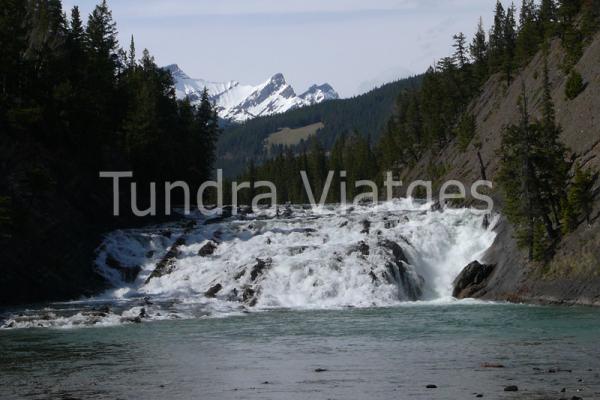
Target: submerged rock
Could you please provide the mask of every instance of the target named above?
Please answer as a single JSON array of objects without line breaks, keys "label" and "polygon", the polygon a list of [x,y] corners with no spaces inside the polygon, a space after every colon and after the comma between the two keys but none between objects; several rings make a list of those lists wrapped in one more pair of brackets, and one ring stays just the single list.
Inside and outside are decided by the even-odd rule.
[{"label": "submerged rock", "polygon": [[500,369],[505,368],[505,366],[501,364],[493,363],[483,363],[482,365],[481,363],[481,368],[496,369]]},{"label": "submerged rock", "polygon": [[484,288],[485,284],[496,267],[493,265],[483,265],[476,261],[474,261],[467,266],[454,281],[453,297],[461,299],[468,298],[474,295],[478,291]]},{"label": "submerged rock", "polygon": [[519,390],[519,388],[515,385],[509,385],[511,386],[506,386],[504,389],[505,392],[518,392]]}]

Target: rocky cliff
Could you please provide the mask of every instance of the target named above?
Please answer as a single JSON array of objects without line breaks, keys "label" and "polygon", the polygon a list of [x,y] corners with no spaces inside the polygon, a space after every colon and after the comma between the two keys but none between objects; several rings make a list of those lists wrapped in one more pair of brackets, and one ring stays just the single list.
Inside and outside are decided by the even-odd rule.
[{"label": "rocky cliff", "polygon": [[[600,199],[596,196],[590,221],[579,226],[577,230],[562,240],[553,259],[549,264],[541,265],[528,262],[523,252],[517,248],[511,226],[506,220],[502,220],[496,228],[498,235],[496,242],[483,261],[496,266],[486,285],[471,296],[489,299],[502,299],[517,301],[600,304]],[[541,52],[508,84],[498,76],[492,77],[484,86],[480,94],[470,105],[470,111],[476,117],[477,125],[476,138],[466,151],[461,151],[456,140],[448,145],[438,154],[430,154],[423,158],[418,165],[404,172],[403,181],[408,182],[426,177],[437,182],[455,179],[468,183],[481,179],[482,171],[475,142],[481,146],[480,152],[487,178],[494,183],[499,167],[499,155],[503,127],[518,121],[517,102],[524,83],[533,117],[541,115],[543,56]],[[566,98],[565,91],[567,77],[560,67],[565,54],[558,39],[552,43],[549,56],[549,71],[558,123],[563,127],[562,140],[568,147],[574,161],[579,162],[582,166],[600,170],[600,37],[598,34],[585,50],[575,69],[582,75],[586,86],[584,91],[571,101]],[[496,208],[501,209],[502,199],[495,186]],[[593,193],[598,194],[600,185],[596,182]]]}]

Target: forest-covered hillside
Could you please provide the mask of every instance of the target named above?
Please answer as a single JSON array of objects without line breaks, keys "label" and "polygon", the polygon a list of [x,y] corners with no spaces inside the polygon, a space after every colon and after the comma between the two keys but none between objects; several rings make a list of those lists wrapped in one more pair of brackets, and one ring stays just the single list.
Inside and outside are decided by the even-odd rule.
[{"label": "forest-covered hillside", "polygon": [[[349,135],[355,132],[365,138],[370,137],[373,141],[379,138],[395,108],[396,100],[402,91],[417,89],[423,77],[417,76],[384,85],[370,92],[350,99],[332,100],[319,104],[294,110],[281,114],[253,119],[243,124],[230,124],[226,126],[218,144],[218,155],[217,166],[224,169],[225,175],[232,177],[244,171],[250,161],[260,164],[269,157],[283,153],[283,148],[268,149],[265,145],[266,138],[284,128],[299,128],[321,122],[325,125],[318,133],[319,142],[329,151],[335,142],[341,135]],[[294,146],[293,150],[296,154],[306,147],[304,143],[299,146]]]},{"label": "forest-covered hillside", "polygon": [[[132,171],[140,190],[137,199],[142,210],[148,202],[148,182],[185,180],[191,185],[199,184],[211,175],[215,145],[219,131],[216,114],[206,95],[198,108],[186,101],[176,101],[171,74],[158,67],[147,49],[137,55],[133,39],[124,50],[117,41],[117,26],[105,1],[101,2],[85,22],[77,7],[65,13],[59,0],[41,0],[25,1],[0,0],[0,304],[61,298],[79,295],[99,287],[93,268],[93,252],[102,231],[125,223],[112,215],[112,182],[99,179],[99,171]],[[122,185],[122,198],[129,200],[129,185]]]}]

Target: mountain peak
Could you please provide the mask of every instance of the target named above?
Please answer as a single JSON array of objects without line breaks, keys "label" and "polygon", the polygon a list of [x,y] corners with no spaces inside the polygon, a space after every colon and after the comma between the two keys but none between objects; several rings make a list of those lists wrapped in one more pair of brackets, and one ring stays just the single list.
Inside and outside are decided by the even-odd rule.
[{"label": "mountain peak", "polygon": [[281,73],[275,73],[270,79],[270,81],[280,83],[285,84],[286,82],[284,75]]},{"label": "mountain peak", "polygon": [[313,84],[307,91],[300,95],[300,99],[301,98],[306,101],[310,104],[316,104],[324,101],[329,100],[339,99],[339,94],[334,90],[332,86],[327,83],[323,83],[325,84],[319,85]]},{"label": "mountain peak", "polygon": [[178,64],[170,64],[163,68],[164,69],[170,72],[174,78],[179,77],[183,79],[191,79],[179,66]]}]

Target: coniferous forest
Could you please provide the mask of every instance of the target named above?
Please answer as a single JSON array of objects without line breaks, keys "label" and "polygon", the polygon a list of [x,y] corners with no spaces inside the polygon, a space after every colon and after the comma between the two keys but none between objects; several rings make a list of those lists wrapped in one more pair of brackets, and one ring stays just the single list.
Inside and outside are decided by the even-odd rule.
[{"label": "coniferous forest", "polygon": [[[63,11],[60,0],[0,0],[0,246],[3,257],[0,277],[0,301],[59,297],[83,291],[93,286],[90,259],[99,232],[124,223],[112,217],[112,184],[109,179],[99,179],[99,171],[132,171],[139,188],[139,207],[147,203],[148,183],[184,180],[191,186],[198,185],[211,176],[219,130],[217,116],[206,95],[199,106],[176,100],[171,75],[156,65],[148,50],[136,51],[133,37],[124,47],[117,40],[117,26],[105,1],[99,4],[85,22],[77,7]],[[122,185],[124,199],[129,199],[128,185]]]}]

